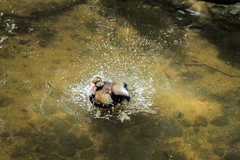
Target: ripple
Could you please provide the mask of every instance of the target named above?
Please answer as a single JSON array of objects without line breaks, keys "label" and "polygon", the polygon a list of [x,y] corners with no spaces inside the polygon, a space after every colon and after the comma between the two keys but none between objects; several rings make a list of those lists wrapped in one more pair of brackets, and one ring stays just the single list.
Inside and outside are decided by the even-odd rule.
[{"label": "ripple", "polygon": [[[106,76],[103,71],[102,71],[97,74],[87,79],[83,79],[78,83],[70,85],[69,86],[65,91],[65,96],[61,98],[62,107],[65,111],[73,115],[80,116],[86,112],[90,112],[96,109],[92,105],[89,100],[88,90],[91,84],[92,77],[99,76],[103,78],[103,80],[112,81],[112,79],[107,79]],[[128,84],[130,92],[132,96],[132,101],[130,104],[124,103],[124,112],[130,115],[130,114],[142,112],[152,113],[155,112],[151,110],[151,107],[153,103],[152,97],[155,92],[155,88],[153,86],[153,80],[151,77],[147,77],[149,78],[138,76],[137,76],[126,79],[126,83]],[[97,118],[104,118],[108,119],[115,116],[123,115],[120,111],[119,113],[112,115],[108,113]]]}]

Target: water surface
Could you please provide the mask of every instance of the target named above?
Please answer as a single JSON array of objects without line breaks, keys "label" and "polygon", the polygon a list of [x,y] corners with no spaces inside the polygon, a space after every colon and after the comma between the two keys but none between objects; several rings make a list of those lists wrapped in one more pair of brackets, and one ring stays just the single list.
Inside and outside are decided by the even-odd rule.
[{"label": "water surface", "polygon": [[[203,13],[193,11],[189,9],[172,5],[167,0],[157,4],[144,1],[109,1],[105,0],[97,1],[66,1],[62,0],[48,1],[29,1],[22,3],[13,0],[0,2],[0,139],[0,151],[1,159],[52,159],[137,159],[174,159],[178,160],[185,159],[203,160],[208,159],[220,159],[231,160],[240,159],[240,116],[239,112],[240,96],[239,29],[229,25],[205,19]],[[102,110],[98,111],[89,101],[87,91],[90,86],[92,77],[101,76],[104,80],[113,81],[123,81],[128,84],[133,98],[131,104],[124,103],[116,109]]]}]

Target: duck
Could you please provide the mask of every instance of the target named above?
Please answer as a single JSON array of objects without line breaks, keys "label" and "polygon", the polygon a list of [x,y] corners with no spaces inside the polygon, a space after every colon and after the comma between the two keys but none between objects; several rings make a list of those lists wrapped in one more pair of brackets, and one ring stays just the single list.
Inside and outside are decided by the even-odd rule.
[{"label": "duck", "polygon": [[128,90],[128,86],[126,83],[122,82],[111,82],[103,81],[102,78],[98,77],[94,77],[96,78],[93,78],[91,86],[88,92],[89,92],[89,94],[90,102],[95,106],[102,108],[108,108],[116,106],[116,105],[121,103],[125,100],[128,102],[132,101],[131,100],[131,96]]}]

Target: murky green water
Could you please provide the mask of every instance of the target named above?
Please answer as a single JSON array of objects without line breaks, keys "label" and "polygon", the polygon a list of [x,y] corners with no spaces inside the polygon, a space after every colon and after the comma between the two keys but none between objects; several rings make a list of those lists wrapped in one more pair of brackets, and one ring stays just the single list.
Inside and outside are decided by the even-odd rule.
[{"label": "murky green water", "polygon": [[[214,159],[235,160],[240,159],[240,58],[240,33],[238,28],[223,23],[206,20],[203,14],[172,5],[164,1],[158,4],[145,1],[124,1],[116,0],[112,1],[104,0],[83,1],[79,0],[71,1],[58,0],[41,2],[40,0],[22,2],[12,0],[6,1],[2,0],[0,4],[0,133],[0,159],[34,160],[87,159],[155,160],[174,159],[199,160]],[[90,104],[87,94],[92,78],[98,74],[106,80],[123,80],[129,85],[133,100],[130,105],[122,104],[124,109],[108,110],[101,110],[101,115],[97,115],[97,110]],[[127,115],[130,120],[123,118]]]}]

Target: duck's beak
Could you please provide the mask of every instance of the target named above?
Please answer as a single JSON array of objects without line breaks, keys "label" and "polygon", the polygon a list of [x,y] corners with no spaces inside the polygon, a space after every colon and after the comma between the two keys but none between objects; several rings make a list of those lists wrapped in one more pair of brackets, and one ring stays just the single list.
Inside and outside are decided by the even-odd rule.
[{"label": "duck's beak", "polygon": [[88,92],[91,93],[95,88],[95,84],[91,84],[91,86]]}]

